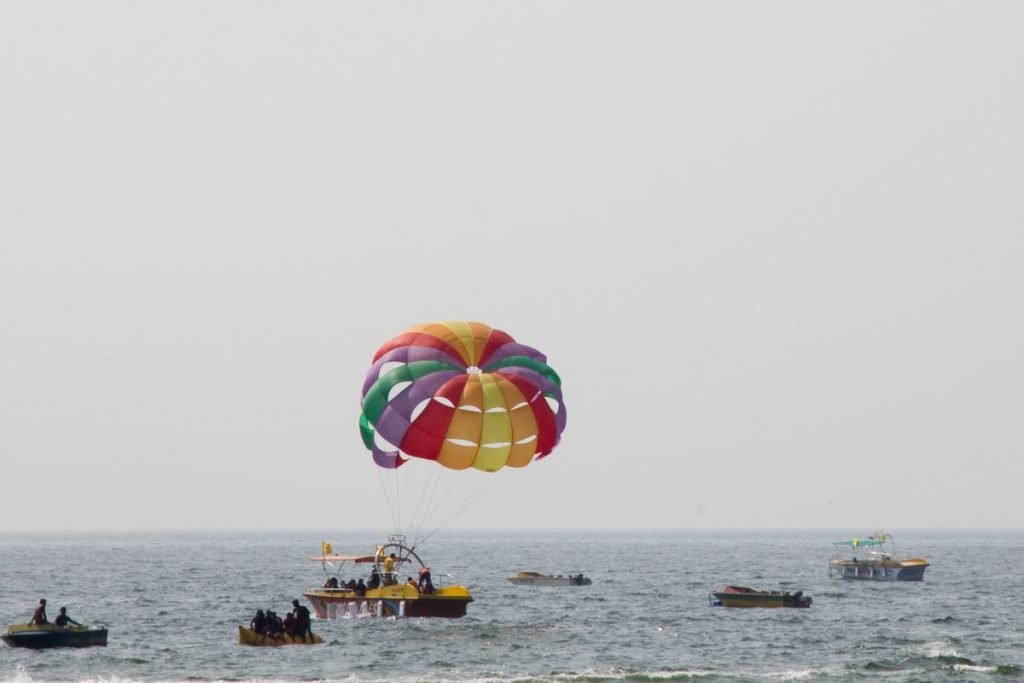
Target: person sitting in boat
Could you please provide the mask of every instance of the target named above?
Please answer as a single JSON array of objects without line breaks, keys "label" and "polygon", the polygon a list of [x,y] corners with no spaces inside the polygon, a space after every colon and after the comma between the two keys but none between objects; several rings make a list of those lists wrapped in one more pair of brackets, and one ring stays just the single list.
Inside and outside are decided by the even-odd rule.
[{"label": "person sitting in boat", "polygon": [[285,633],[284,623],[280,616],[268,609],[266,613],[267,619],[267,626],[268,634],[276,639],[282,639]]},{"label": "person sitting in boat", "polygon": [[294,637],[302,637],[305,642],[307,634],[310,640],[313,640],[313,635],[311,631],[311,622],[309,609],[301,604],[296,598],[292,603],[293,609],[291,615],[294,621],[293,629],[291,632]]},{"label": "person sitting in boat", "polygon": [[407,577],[406,584],[415,589],[418,593],[420,590],[419,585],[417,581],[411,577]]},{"label": "person sitting in boat", "polygon": [[55,624],[60,627],[66,627],[69,623],[77,626],[82,625],[67,615],[67,607],[60,607],[60,614],[55,619]]},{"label": "person sitting in boat", "polygon": [[339,583],[337,577],[330,577],[325,584],[323,588],[339,588]]},{"label": "person sitting in boat", "polygon": [[268,629],[268,621],[266,615],[262,609],[258,609],[255,616],[250,623],[250,628],[258,635],[265,635]]},{"label": "person sitting in boat", "polygon": [[356,589],[357,584],[355,580],[356,579],[351,579],[345,584],[345,588],[350,591],[355,591]]},{"label": "person sitting in boat", "polygon": [[381,577],[375,565],[372,570],[368,581],[366,585],[366,589],[375,589],[379,587],[381,583]]},{"label": "person sitting in boat", "polygon": [[359,578],[354,589],[355,593],[360,596],[365,596],[367,590],[367,586],[364,582],[362,578]]},{"label": "person sitting in boat", "polygon": [[434,587],[432,583],[430,569],[429,567],[423,566],[419,572],[419,592],[426,594],[432,594],[434,591]]},{"label": "person sitting in boat", "polygon": [[37,607],[36,607],[32,618],[29,623],[30,625],[43,624],[47,624],[48,621],[45,609],[46,605],[46,600],[41,598]]}]

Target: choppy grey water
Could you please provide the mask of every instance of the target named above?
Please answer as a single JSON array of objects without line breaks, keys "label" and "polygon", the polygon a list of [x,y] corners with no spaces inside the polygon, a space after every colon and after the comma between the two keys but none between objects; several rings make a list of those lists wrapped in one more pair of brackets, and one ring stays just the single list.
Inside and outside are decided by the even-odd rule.
[{"label": "choppy grey water", "polygon": [[[853,532],[729,532],[445,533],[432,538],[423,551],[435,574],[450,573],[472,590],[475,600],[464,619],[353,619],[313,623],[328,644],[316,647],[250,648],[237,645],[236,624],[247,623],[258,606],[284,613],[293,598],[324,581],[320,565],[307,561],[325,538],[339,551],[363,552],[381,538],[377,533],[305,532],[0,534],[0,623],[26,622],[39,597],[48,598],[51,620],[61,604],[74,616],[110,627],[108,648],[37,651],[0,647],[0,681],[24,683],[47,681],[313,680],[430,683],[446,681],[528,682],[829,680],[834,681],[983,681],[1024,676],[1024,537],[1021,533],[903,532],[895,537],[900,546],[932,562],[923,583],[845,582],[828,578],[825,569],[835,540]],[[804,591],[815,599],[808,610],[744,610],[708,606],[708,592],[726,583]],[[582,589],[513,587],[502,577],[521,569],[558,572],[584,571],[595,583]]]}]

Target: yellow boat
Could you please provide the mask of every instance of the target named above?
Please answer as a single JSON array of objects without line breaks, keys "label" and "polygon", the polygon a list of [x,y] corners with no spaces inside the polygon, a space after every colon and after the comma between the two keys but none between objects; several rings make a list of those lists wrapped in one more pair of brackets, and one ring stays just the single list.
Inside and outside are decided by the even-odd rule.
[{"label": "yellow boat", "polygon": [[272,636],[264,634],[258,634],[254,631],[239,625],[239,644],[243,645],[258,646],[308,645],[321,644],[325,641],[318,634],[312,634],[312,641],[308,638],[300,638],[286,634],[279,636]]},{"label": "yellow boat", "polygon": [[[327,552],[309,559],[322,564],[325,574],[331,577],[327,567],[334,568],[338,587],[325,587],[304,592],[304,597],[310,602],[318,619],[370,616],[383,617],[428,617],[457,618],[465,616],[469,604],[474,600],[468,589],[460,585],[434,586],[431,579],[425,590],[401,581],[398,569],[408,563],[411,568],[408,573],[416,572],[417,577],[430,570],[412,548],[406,545],[404,536],[393,536],[372,555],[338,555]],[[371,565],[381,580],[381,585],[368,585],[363,593],[344,587],[342,573],[347,562],[357,565]],[[385,569],[384,558],[395,553],[394,565],[390,574]]]},{"label": "yellow boat", "polygon": [[406,583],[369,590],[362,596],[352,591],[332,589],[317,589],[302,593],[313,607],[318,619],[336,619],[347,614],[351,617],[357,616],[438,617],[456,618],[465,616],[467,604],[474,599],[464,586],[450,586],[438,588],[431,594],[424,594]]},{"label": "yellow boat", "polygon": [[712,605],[717,603],[726,607],[763,608],[779,608],[783,607],[802,608],[810,607],[812,601],[811,597],[803,595],[803,591],[798,591],[794,593],[770,590],[764,591],[738,586],[727,585],[721,592],[711,593],[709,597]]}]

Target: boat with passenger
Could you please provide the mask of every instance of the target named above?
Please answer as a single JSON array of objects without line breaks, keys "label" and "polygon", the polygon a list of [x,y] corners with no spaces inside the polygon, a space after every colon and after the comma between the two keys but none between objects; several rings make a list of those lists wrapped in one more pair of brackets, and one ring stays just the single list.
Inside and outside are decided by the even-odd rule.
[{"label": "boat with passenger", "polygon": [[239,625],[239,644],[253,646],[266,646],[271,647],[289,645],[307,645],[320,644],[324,642],[322,637],[314,633],[307,637],[297,636],[285,633],[278,634],[258,633],[254,630]]},{"label": "boat with passenger", "polygon": [[780,608],[784,607],[797,608],[809,608],[813,599],[809,596],[805,596],[802,591],[791,592],[771,590],[757,590],[742,586],[726,585],[721,592],[714,592],[709,595],[709,600],[712,605],[718,604],[729,607],[760,608]]},{"label": "boat with passenger", "polygon": [[64,647],[79,647],[106,646],[108,632],[106,628],[94,628],[84,624],[60,626],[53,623],[41,624],[20,624],[8,626],[6,633],[2,637],[3,642],[12,647],[23,647],[37,649]]},{"label": "boat with passenger", "polygon": [[558,587],[571,586],[588,586],[592,584],[592,580],[581,573],[570,573],[566,575],[551,575],[528,571],[521,571],[514,575],[506,577],[506,580],[516,585],[529,585]]},{"label": "boat with passenger", "polygon": [[[404,536],[397,535],[391,537],[372,554],[364,555],[333,554],[329,543],[324,543],[321,556],[310,557],[312,561],[320,562],[328,579],[322,588],[307,591],[302,594],[310,603],[318,619],[354,618],[367,616],[386,617],[432,617],[455,618],[465,616],[468,604],[474,600],[468,589],[461,585],[442,585],[441,579],[452,577],[444,575],[435,583],[429,567],[423,562],[413,547],[407,544]],[[343,581],[343,572],[349,564],[370,569],[370,580],[363,585]],[[400,580],[400,573],[416,573],[417,579]]]},{"label": "boat with passenger", "polygon": [[845,546],[852,549],[852,555],[830,559],[828,563],[828,573],[830,577],[843,579],[885,581],[921,581],[929,564],[924,558],[912,557],[899,553],[889,534],[880,532],[865,538],[856,538],[836,542],[836,545]]}]

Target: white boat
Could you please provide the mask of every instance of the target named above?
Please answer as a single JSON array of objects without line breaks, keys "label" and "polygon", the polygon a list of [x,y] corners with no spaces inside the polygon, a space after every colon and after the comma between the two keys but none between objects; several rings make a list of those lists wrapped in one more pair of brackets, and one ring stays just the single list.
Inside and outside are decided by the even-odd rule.
[{"label": "white boat", "polygon": [[831,559],[828,563],[828,573],[830,577],[844,579],[886,581],[921,581],[929,564],[924,558],[898,555],[895,547],[887,548],[886,543],[892,545],[892,537],[884,533],[878,533],[867,538],[836,542],[851,549],[851,556]]},{"label": "white boat", "polygon": [[506,580],[516,585],[559,586],[586,586],[591,585],[592,581],[581,573],[571,573],[568,575],[548,575],[535,572],[526,571],[522,571],[512,576],[506,577]]}]

